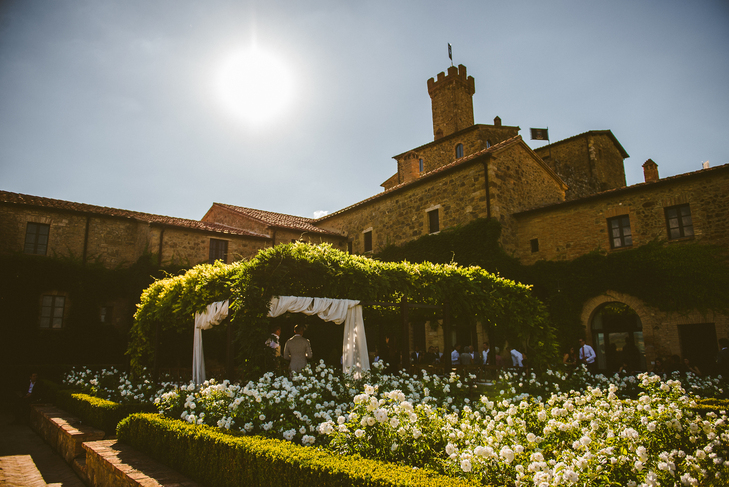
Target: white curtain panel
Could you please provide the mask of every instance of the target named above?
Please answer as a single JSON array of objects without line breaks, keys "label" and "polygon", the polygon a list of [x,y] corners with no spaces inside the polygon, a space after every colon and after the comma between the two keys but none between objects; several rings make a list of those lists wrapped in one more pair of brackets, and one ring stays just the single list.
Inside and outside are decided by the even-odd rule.
[{"label": "white curtain panel", "polygon": [[276,317],[288,312],[296,313],[301,312],[308,315],[317,315],[323,320],[345,325],[343,343],[342,363],[344,372],[350,372],[357,376],[362,372],[370,369],[369,359],[362,313],[362,306],[355,300],[285,296],[272,297],[268,317]]},{"label": "white curtain panel", "polygon": [[202,331],[210,328],[221,323],[228,315],[229,300],[218,302],[208,305],[205,311],[201,313],[195,313],[194,319],[195,321],[193,351],[193,362],[192,366],[193,372],[193,382],[198,386],[203,383],[206,379],[202,335]]}]

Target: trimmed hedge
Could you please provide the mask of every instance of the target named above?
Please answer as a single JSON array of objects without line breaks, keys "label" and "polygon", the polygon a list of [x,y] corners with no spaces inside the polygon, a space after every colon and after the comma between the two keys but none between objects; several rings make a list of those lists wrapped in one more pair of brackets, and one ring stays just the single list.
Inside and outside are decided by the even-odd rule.
[{"label": "trimmed hedge", "polygon": [[60,390],[56,392],[54,404],[58,407],[76,416],[86,423],[98,429],[102,430],[108,435],[114,435],[119,422],[131,414],[143,412],[156,412],[156,406],[147,404],[121,404],[81,393],[77,393],[72,390]]},{"label": "trimmed hedge", "polygon": [[318,486],[343,486],[392,487],[396,486],[429,487],[435,485],[442,486],[465,487],[479,485],[464,480],[447,477],[431,471],[395,465],[354,456],[334,455],[319,449],[299,446],[286,441],[229,433],[207,426],[192,425],[182,421],[165,418],[154,414],[134,414],[120,422],[117,431],[118,439],[204,485],[219,487],[247,485],[278,487],[282,485],[307,487]]},{"label": "trimmed hedge", "polygon": [[704,415],[709,412],[713,412],[718,414],[721,411],[729,411],[729,399],[709,398],[696,399],[697,407],[692,409],[700,414]]}]

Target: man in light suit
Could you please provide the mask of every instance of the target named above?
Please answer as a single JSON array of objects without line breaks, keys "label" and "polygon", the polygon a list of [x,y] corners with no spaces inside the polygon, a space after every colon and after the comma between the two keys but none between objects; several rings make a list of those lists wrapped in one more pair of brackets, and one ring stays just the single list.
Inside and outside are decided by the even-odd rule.
[{"label": "man in light suit", "polygon": [[303,337],[304,330],[305,330],[304,326],[299,324],[294,327],[294,335],[286,343],[284,349],[283,358],[290,361],[290,370],[293,372],[298,372],[305,367],[307,363],[307,359],[311,359],[313,355],[309,340]]}]

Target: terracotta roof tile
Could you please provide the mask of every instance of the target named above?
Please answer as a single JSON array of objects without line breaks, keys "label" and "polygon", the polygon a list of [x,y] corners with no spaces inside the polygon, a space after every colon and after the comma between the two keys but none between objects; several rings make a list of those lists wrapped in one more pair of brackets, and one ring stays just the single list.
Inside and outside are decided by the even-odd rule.
[{"label": "terracotta roof tile", "polygon": [[712,172],[721,172],[729,170],[729,164],[722,165],[667,177],[658,180],[653,182],[643,182],[624,187],[610,189],[580,198],[534,208],[515,213],[515,215],[527,214],[544,210],[548,210],[559,207],[570,206],[594,199],[613,196],[621,194],[663,185],[669,183],[679,181],[685,178],[691,178],[706,175]]},{"label": "terracotta roof tile", "polygon": [[309,218],[279,213],[219,203],[214,204],[245,216],[259,221],[271,226],[309,232],[341,236],[339,233],[328,231],[315,226],[311,223],[317,221]]},{"label": "terracotta roof tile", "polygon": [[31,206],[82,213],[108,216],[118,218],[125,218],[143,222],[193,229],[196,230],[264,238],[269,238],[264,235],[219,224],[146,213],[86,204],[9,192],[0,190],[0,203],[5,203]]}]

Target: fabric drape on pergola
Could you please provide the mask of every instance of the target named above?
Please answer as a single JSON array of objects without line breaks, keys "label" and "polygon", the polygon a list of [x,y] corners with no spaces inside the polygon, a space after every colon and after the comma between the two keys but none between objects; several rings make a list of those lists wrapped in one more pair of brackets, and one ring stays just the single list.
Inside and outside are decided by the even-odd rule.
[{"label": "fabric drape on pergola", "polygon": [[[310,316],[316,315],[323,320],[345,325],[342,356],[342,366],[344,371],[352,373],[357,376],[362,372],[370,369],[369,359],[362,311],[362,307],[357,300],[284,296],[274,296],[271,301],[268,316],[274,318],[287,312],[296,313],[303,313]],[[202,331],[213,327],[219,324],[228,316],[229,300],[209,304],[203,313],[195,313],[195,322],[193,342],[192,380],[197,385],[202,384],[206,379],[202,335]]]},{"label": "fabric drape on pergola", "polygon": [[195,324],[193,342],[193,353],[192,374],[193,382],[197,385],[202,384],[206,379],[203,344],[202,339],[202,331],[213,327],[219,324],[228,316],[229,306],[229,300],[209,304],[203,313],[195,313],[194,318]]},{"label": "fabric drape on pergola", "polygon": [[287,312],[296,313],[300,312],[309,315],[316,315],[323,320],[340,324],[344,323],[345,328],[343,341],[342,366],[344,371],[358,375],[363,371],[369,370],[370,366],[362,311],[362,307],[357,300],[285,296],[272,297],[268,317],[277,317]]}]

